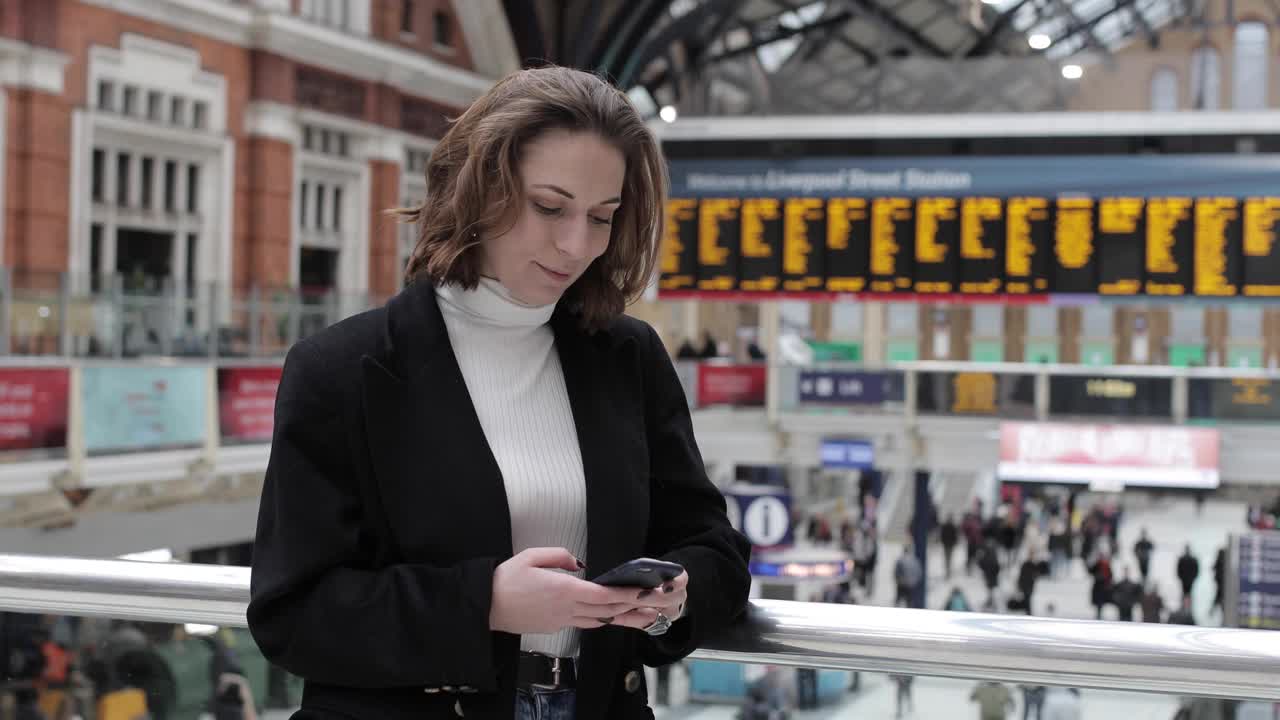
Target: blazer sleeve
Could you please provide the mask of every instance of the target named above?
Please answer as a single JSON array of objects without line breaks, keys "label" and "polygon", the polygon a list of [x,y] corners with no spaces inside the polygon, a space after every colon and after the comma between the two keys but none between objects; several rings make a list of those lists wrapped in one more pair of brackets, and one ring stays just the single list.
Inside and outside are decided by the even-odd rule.
[{"label": "blazer sleeve", "polygon": [[271,662],[311,682],[365,688],[469,686],[485,693],[497,690],[489,617],[495,559],[473,559],[448,568],[405,563],[375,568],[362,520],[364,514],[340,402],[329,389],[336,384],[319,371],[325,358],[302,342],[288,352],[277,397],[273,438],[260,507],[253,557],[248,624],[258,647]]},{"label": "blazer sleeve", "polygon": [[665,635],[655,638],[644,636],[641,641],[641,660],[653,667],[678,661],[739,619],[745,611],[751,582],[748,567],[750,548],[748,541],[729,524],[724,497],[709,480],[695,440],[687,401],[674,367],[658,335],[649,327],[647,370],[647,437],[649,445],[651,479],[648,554],[683,566],[689,575],[688,598],[685,614]]}]

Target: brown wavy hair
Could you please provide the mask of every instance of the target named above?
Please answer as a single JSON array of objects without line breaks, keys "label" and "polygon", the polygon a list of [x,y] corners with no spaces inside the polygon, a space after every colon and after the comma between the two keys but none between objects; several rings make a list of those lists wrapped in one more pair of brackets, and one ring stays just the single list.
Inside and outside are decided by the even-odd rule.
[{"label": "brown wavy hair", "polygon": [[643,294],[655,271],[667,196],[667,170],[659,145],[626,95],[598,76],[573,69],[552,66],[515,72],[499,82],[455,120],[433,151],[426,172],[428,194],[421,205],[396,211],[403,221],[417,224],[417,243],[405,270],[406,285],[428,278],[432,283],[474,288],[480,277],[481,239],[509,231],[525,198],[518,170],[523,146],[544,133],[555,130],[595,133],[622,152],[627,164],[620,205],[614,216],[608,248],[565,293],[560,302],[579,315],[585,329],[600,330]]}]

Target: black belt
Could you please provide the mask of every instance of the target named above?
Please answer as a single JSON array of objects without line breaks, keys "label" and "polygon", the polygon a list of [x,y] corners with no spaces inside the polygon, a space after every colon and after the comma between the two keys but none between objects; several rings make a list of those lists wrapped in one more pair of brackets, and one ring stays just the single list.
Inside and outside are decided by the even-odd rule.
[{"label": "black belt", "polygon": [[571,658],[559,658],[535,653],[521,652],[519,659],[517,684],[518,688],[527,690],[535,686],[544,689],[564,689],[575,688],[577,683],[576,662]]}]

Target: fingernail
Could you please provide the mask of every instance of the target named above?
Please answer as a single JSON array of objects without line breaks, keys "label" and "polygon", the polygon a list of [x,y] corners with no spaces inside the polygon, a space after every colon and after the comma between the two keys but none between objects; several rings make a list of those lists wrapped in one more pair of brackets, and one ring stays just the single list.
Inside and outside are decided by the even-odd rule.
[{"label": "fingernail", "polygon": [[654,590],[645,590],[640,592],[637,598],[638,600],[642,600],[652,595]]}]

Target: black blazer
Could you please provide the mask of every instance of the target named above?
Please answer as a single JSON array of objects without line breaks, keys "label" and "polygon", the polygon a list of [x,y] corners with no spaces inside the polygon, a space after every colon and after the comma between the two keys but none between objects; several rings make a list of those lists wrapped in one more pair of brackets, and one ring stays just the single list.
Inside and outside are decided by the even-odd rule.
[{"label": "black blazer", "polygon": [[[306,680],[300,718],[407,718],[466,718],[513,718],[519,637],[488,629],[493,569],[513,554],[506,490],[456,362],[432,284],[413,284],[382,308],[350,318],[297,344],[287,355],[276,405],[274,434],[258,521],[248,618],[253,636],[268,659]],[[658,336],[647,324],[623,316],[602,331],[588,335],[568,311],[558,309],[551,322],[576,425],[587,483],[588,578],[630,559],[646,555],[681,563],[691,576],[686,616],[659,640],[632,629],[609,627],[583,632],[577,718],[650,718],[640,664],[660,665],[678,660],[743,614],[749,589],[748,544],[727,522],[723,497],[706,477],[681,385]]]}]

